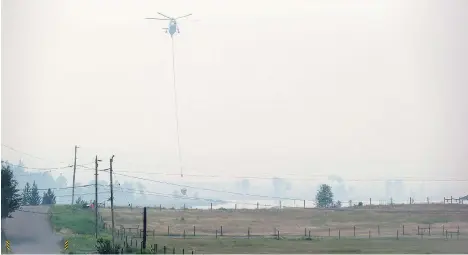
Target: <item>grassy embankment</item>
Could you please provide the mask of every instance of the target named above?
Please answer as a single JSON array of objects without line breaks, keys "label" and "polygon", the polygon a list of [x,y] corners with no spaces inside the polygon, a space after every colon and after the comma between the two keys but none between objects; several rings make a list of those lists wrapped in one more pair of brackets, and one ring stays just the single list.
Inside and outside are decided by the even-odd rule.
[{"label": "grassy embankment", "polygon": [[[170,255],[174,246],[178,254],[182,253],[182,249],[187,253],[191,253],[192,249],[196,254],[203,253],[462,253],[468,250],[467,239],[456,240],[432,239],[402,238],[398,239],[386,237],[368,239],[362,238],[343,237],[339,240],[335,237],[320,237],[304,238],[284,237],[279,240],[268,238],[254,238],[250,239],[227,237],[216,238],[207,236],[187,237],[187,238],[160,236],[148,238],[148,245],[158,244],[158,253],[163,253],[163,246],[167,247],[166,253]],[[54,206],[51,211],[55,213],[52,217],[52,222],[56,229],[64,235],[69,242],[69,252],[89,252],[94,250],[95,243],[94,232],[95,226],[93,211],[69,206]],[[109,232],[101,230],[101,237],[110,238]],[[140,243],[141,239],[135,237],[133,243]],[[120,238],[116,239],[121,242]]]}]

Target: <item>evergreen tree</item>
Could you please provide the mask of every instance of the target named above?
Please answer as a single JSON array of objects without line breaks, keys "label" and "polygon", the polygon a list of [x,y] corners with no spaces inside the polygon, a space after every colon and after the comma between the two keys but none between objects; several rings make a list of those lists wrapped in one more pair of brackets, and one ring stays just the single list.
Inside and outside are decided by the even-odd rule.
[{"label": "evergreen tree", "polygon": [[53,191],[49,188],[47,192],[44,192],[42,200],[42,204],[45,205],[51,205],[56,203],[56,197]]},{"label": "evergreen tree", "polygon": [[333,193],[331,188],[332,187],[326,184],[322,184],[317,192],[316,197],[316,203],[317,207],[322,208],[324,208],[329,207],[333,205]]},{"label": "evergreen tree", "polygon": [[[17,189],[18,183],[14,177],[14,175],[10,168],[8,164],[3,164],[2,160],[1,173],[1,218],[3,219],[11,216],[13,212],[20,208],[21,202],[21,196],[19,193],[19,189]],[[2,233],[3,235],[3,228]]]},{"label": "evergreen tree", "polygon": [[29,205],[40,205],[41,203],[41,198],[39,193],[38,188],[34,180],[31,190],[31,194],[30,198]]},{"label": "evergreen tree", "polygon": [[29,205],[31,196],[31,188],[29,182],[27,182],[23,190],[22,197],[22,205]]}]

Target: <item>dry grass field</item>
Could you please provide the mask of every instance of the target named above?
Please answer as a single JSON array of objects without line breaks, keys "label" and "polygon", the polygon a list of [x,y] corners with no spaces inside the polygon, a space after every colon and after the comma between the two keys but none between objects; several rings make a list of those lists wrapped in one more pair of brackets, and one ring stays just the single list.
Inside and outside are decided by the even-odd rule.
[{"label": "dry grass field", "polygon": [[[158,254],[163,254],[166,246],[166,254],[177,253],[197,254],[242,253],[349,253],[466,253],[468,249],[468,205],[403,205],[405,206],[346,208],[335,210],[304,209],[234,210],[159,210],[159,208],[148,208],[148,248],[157,244]],[[70,241],[70,252],[79,253],[95,252],[96,241],[94,235],[94,213],[90,210],[68,206],[55,206],[50,209],[53,214],[52,223],[57,231],[64,234],[66,239]],[[136,229],[129,233],[128,228],[138,227],[142,230],[142,208],[116,208],[115,213],[116,226],[119,230],[116,234],[116,242],[122,246],[126,241],[130,247],[125,250],[126,253],[138,253],[141,248],[142,239]],[[111,216],[109,208],[101,208],[100,213],[107,226],[110,226]],[[431,236],[426,232],[424,236],[417,236],[417,227],[427,227],[431,224]],[[442,232],[443,230],[456,231],[459,226],[460,235],[453,234],[446,239]],[[99,236],[110,239],[111,231],[100,229]],[[273,237],[274,227],[280,231],[280,237]],[[127,228],[125,232],[120,229],[121,224]],[[223,225],[223,236],[219,236],[221,227]],[[196,229],[196,236],[192,235],[194,225]],[[250,239],[246,234],[250,227]],[[170,235],[166,234],[169,225]],[[397,240],[396,230],[400,232]],[[406,228],[403,236],[403,224]],[[356,236],[354,236],[354,227],[356,227]],[[186,236],[181,235],[186,231]],[[218,230],[218,236],[214,235]]]},{"label": "dry grass field", "polygon": [[[275,229],[280,231],[280,236],[304,236],[304,232],[308,235],[325,237],[331,236],[352,237],[362,237],[368,238],[370,230],[372,237],[396,237],[398,229],[399,235],[403,235],[403,224],[405,237],[416,236],[418,227],[427,227],[431,224],[431,238],[442,237],[443,229],[450,231],[455,231],[460,227],[460,238],[468,237],[468,205],[451,205],[433,204],[421,205],[374,206],[376,207],[347,208],[332,210],[295,208],[285,209],[235,210],[173,210],[154,208],[147,208],[148,226],[148,231],[154,231],[157,237],[167,235],[169,226],[170,236],[182,235],[185,229],[187,236],[193,236],[193,230],[195,225],[196,236],[214,236],[217,229],[219,235],[222,227],[224,236],[247,236],[249,227],[251,236],[271,236],[275,233]],[[117,229],[121,226],[128,228],[138,227],[142,230],[142,208],[115,208],[115,222]],[[100,210],[103,220],[110,225],[111,219],[110,209],[106,208]]]}]

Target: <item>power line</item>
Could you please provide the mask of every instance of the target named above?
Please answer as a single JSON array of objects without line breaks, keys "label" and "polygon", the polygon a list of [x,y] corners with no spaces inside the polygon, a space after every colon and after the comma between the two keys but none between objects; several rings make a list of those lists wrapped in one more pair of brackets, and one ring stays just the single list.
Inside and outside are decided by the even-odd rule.
[{"label": "power line", "polygon": [[[41,160],[49,161],[51,161],[44,158],[38,157],[28,153],[26,153],[20,150],[14,148],[8,145],[2,143],[1,145],[4,147],[9,149],[28,156],[34,158]],[[66,164],[65,162],[59,161],[59,163]]]},{"label": "power line", "polygon": [[76,188],[80,188],[94,186],[94,184],[87,184],[89,185],[74,186],[76,187],[71,186],[71,187],[54,188],[49,188],[37,189],[40,190],[49,190],[47,189],[56,190],[63,190]]},{"label": "power line", "polygon": [[45,171],[54,170],[58,170],[65,169],[73,167],[73,165],[62,166],[58,167],[36,168],[38,167],[28,167],[21,165],[13,164],[6,161],[3,161],[4,164],[7,164],[11,166],[18,167],[26,169],[35,170]]},{"label": "power line", "polygon": [[[325,174],[315,174],[316,177],[312,177],[307,177],[294,174],[287,174],[285,175],[297,176],[301,176],[297,178],[292,178],[288,176],[276,177],[252,176],[230,176],[216,175],[194,174],[184,174],[184,176],[196,177],[205,178],[223,178],[246,179],[259,179],[270,180],[278,178],[280,179],[297,180],[310,180],[312,181],[323,180],[317,177],[327,177],[331,175]],[[419,179],[419,177],[400,177],[398,178],[392,178],[407,181],[430,182],[468,182],[468,179],[454,179],[456,178],[448,179]],[[73,163],[66,166],[57,167],[41,168],[26,167],[24,166],[12,164],[3,160],[2,162],[7,163],[13,166],[20,167],[27,169],[48,171],[53,170],[58,170],[65,169],[73,167]],[[124,173],[132,173],[154,175],[160,175],[177,176],[180,174],[171,173],[155,172],[131,171],[119,170],[119,172]],[[387,181],[390,179],[343,179],[344,182],[382,182]],[[43,160],[48,160],[15,149],[8,145],[2,144],[3,146],[21,153]],[[77,164],[77,167],[81,167],[87,170],[95,171],[95,169],[86,165],[94,164],[94,161],[84,164]],[[109,170],[109,168],[97,170],[100,171],[105,171]]]},{"label": "power line", "polygon": [[[127,188],[121,188],[127,190],[117,190],[113,192],[115,192],[131,194],[137,194],[168,198],[182,200],[194,200],[198,201],[200,200],[209,202],[220,203],[230,203],[230,201],[227,201],[218,199],[199,197],[195,197],[178,195],[161,193],[143,190],[139,190]],[[241,205],[261,206],[272,207],[276,206],[278,205],[264,204],[258,203],[238,202],[238,201],[234,204]],[[305,201],[303,200],[305,199],[297,199],[295,200]],[[310,200],[305,200],[306,201],[310,202]]]},{"label": "power line", "polygon": [[219,190],[207,188],[197,187],[186,185],[171,183],[172,182],[159,181],[145,178],[133,176],[117,173],[114,172],[115,175],[126,176],[124,177],[132,178],[140,180],[158,183],[187,188],[196,189],[215,192],[230,194],[236,195],[247,196],[263,198],[275,199],[284,200],[302,200],[304,199],[294,198],[289,198],[272,196],[260,195],[245,193],[243,193],[228,191]]},{"label": "power line", "polygon": [[[273,180],[276,179],[297,180],[308,181],[314,181],[321,180],[330,176],[331,175],[324,174],[314,175],[317,177],[302,177],[292,178],[287,176],[279,177],[274,177],[252,176],[231,176],[215,175],[193,174],[186,174],[185,172],[184,176],[190,177],[211,178],[222,178],[245,179]],[[417,179],[420,177],[402,177],[397,179],[405,181],[430,182],[468,182],[468,179]],[[130,171],[118,170],[119,173],[133,173],[138,174],[159,175],[178,176],[179,174],[172,173],[156,172]],[[389,179],[377,179],[341,179],[345,182],[382,182],[389,181]],[[291,175],[294,176],[299,176],[297,175]]]}]

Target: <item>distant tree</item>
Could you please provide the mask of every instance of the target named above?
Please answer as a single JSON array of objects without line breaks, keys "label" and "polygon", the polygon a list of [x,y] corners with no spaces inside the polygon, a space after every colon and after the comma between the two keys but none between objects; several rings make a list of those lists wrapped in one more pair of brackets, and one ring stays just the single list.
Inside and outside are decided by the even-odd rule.
[{"label": "distant tree", "polygon": [[22,205],[26,205],[25,206],[30,204],[31,192],[31,188],[29,182],[27,182],[23,190],[22,197]]},{"label": "distant tree", "polygon": [[38,188],[34,180],[31,190],[31,194],[29,202],[29,205],[40,205],[41,203],[41,198],[39,193]]},{"label": "distant tree", "polygon": [[338,200],[335,205],[336,208],[341,208],[342,204],[343,203],[339,200]]},{"label": "distant tree", "polygon": [[80,205],[84,203],[86,203],[86,201],[85,201],[80,197],[79,196],[75,202],[75,204]]},{"label": "distant tree", "polygon": [[245,193],[249,193],[250,185],[250,181],[247,179],[243,179],[241,182],[241,187],[243,192]]},{"label": "distant tree", "polygon": [[180,191],[174,190],[172,193],[173,198],[175,198],[175,199],[180,197],[179,192]]},{"label": "distant tree", "polygon": [[290,190],[291,188],[291,183],[284,179],[276,177],[275,176],[272,180],[273,187],[275,196],[280,196],[284,194],[285,192]]},{"label": "distant tree", "polygon": [[330,186],[326,184],[322,184],[317,192],[316,197],[316,203],[317,207],[322,208],[324,208],[329,207],[333,205],[333,193]]},{"label": "distant tree", "polygon": [[52,205],[56,203],[56,197],[53,191],[49,188],[48,191],[43,193],[42,204],[45,205]]},{"label": "distant tree", "polygon": [[14,176],[13,172],[11,170],[9,165],[3,164],[2,160],[1,173],[1,218],[3,219],[11,216],[13,212],[20,208],[21,202],[21,195],[19,194],[18,183]]},{"label": "distant tree", "polygon": [[359,202],[358,205],[358,206],[362,207],[360,206],[363,206],[363,202]]}]

